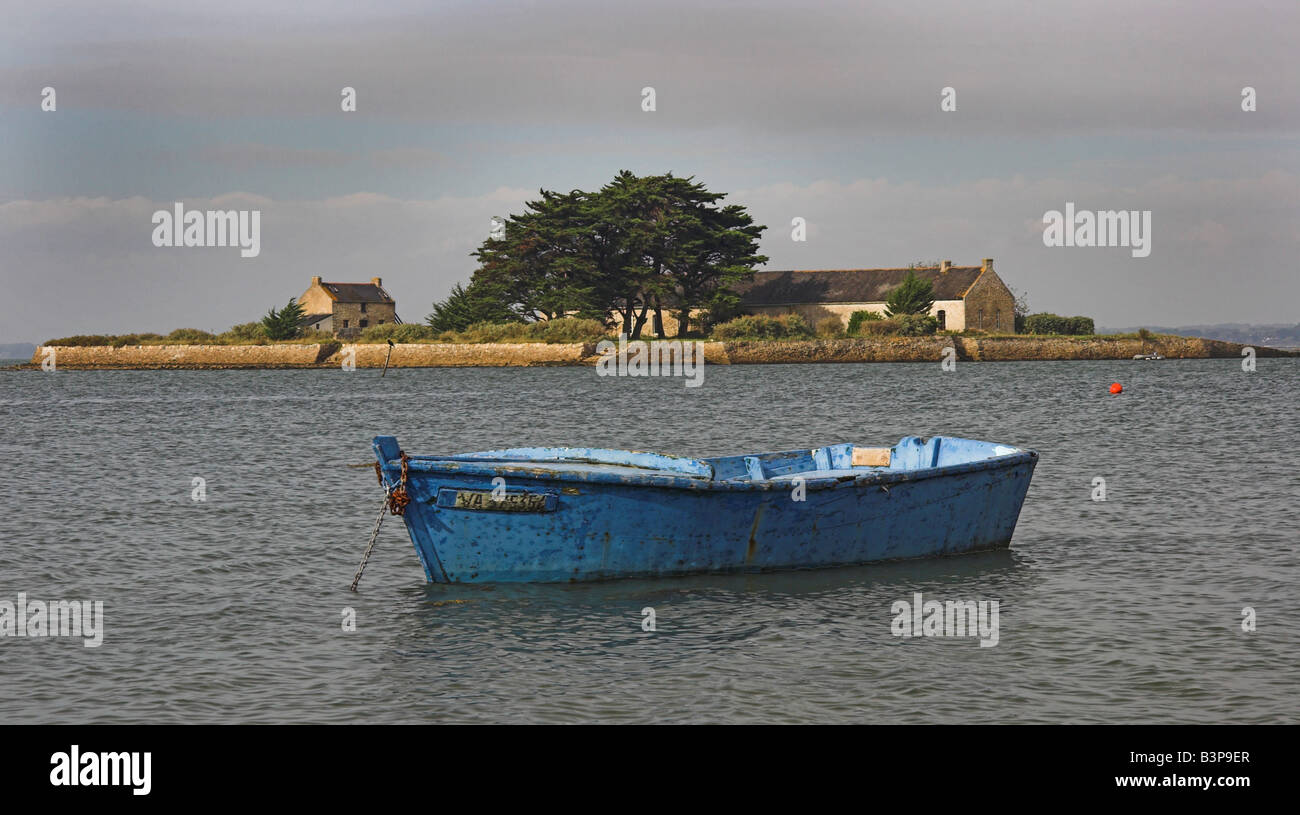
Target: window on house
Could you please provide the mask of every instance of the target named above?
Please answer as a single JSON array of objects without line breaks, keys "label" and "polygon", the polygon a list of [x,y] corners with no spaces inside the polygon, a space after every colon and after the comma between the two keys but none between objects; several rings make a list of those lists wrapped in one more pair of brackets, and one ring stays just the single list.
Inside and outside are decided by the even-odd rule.
[{"label": "window on house", "polygon": [[346,328],[345,329],[349,327],[349,320],[345,319],[343,321],[343,328]]},{"label": "window on house", "polygon": [[360,328],[364,328],[368,327],[368,320],[362,318],[359,322],[359,326]]},{"label": "window on house", "polygon": [[378,324],[381,325],[385,324],[385,320],[381,319],[379,321],[378,319]]},{"label": "window on house", "polygon": [[364,313],[367,311],[367,304],[365,303],[361,303],[360,306],[360,311]]},{"label": "window on house", "polygon": [[938,330],[946,330],[946,311],[941,309],[937,311],[936,315],[938,322]]}]

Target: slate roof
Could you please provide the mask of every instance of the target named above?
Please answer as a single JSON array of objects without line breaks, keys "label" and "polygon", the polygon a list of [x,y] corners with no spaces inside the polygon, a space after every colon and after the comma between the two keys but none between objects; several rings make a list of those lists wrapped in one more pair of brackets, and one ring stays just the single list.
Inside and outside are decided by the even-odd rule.
[{"label": "slate roof", "polygon": [[355,283],[323,282],[319,285],[324,287],[336,301],[347,303],[378,303],[395,304],[395,302],[382,287],[371,283]]},{"label": "slate roof", "polygon": [[909,271],[932,283],[936,300],[960,300],[982,272],[981,266],[952,266],[947,273],[940,273],[940,267],[914,268],[788,271],[759,271],[752,281],[733,285],[733,289],[741,295],[741,306],[751,306],[829,303],[871,303],[884,302],[889,291],[901,284]]}]

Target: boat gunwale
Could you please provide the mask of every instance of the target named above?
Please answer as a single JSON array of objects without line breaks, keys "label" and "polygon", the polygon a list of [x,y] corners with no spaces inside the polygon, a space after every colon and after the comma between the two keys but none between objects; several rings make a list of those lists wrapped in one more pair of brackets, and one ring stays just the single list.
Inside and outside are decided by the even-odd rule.
[{"label": "boat gunwale", "polygon": [[[805,489],[814,491],[844,487],[879,486],[986,470],[1009,468],[1039,459],[1035,450],[1017,448],[1017,452],[953,464],[907,470],[874,469],[855,476],[841,474],[818,476],[816,469],[765,480],[722,479],[666,473],[644,474],[639,473],[623,474],[602,470],[556,470],[528,466],[526,461],[482,460],[420,456],[408,456],[408,470],[431,476],[460,474],[491,477],[509,474],[540,482],[573,482],[708,491],[760,491],[789,490],[793,484],[790,476],[802,476]],[[393,484],[402,465],[399,459],[385,461],[383,468]]]}]

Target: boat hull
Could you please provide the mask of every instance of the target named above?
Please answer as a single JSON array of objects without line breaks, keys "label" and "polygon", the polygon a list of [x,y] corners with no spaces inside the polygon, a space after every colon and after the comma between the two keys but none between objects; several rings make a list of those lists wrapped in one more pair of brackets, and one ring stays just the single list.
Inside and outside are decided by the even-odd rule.
[{"label": "boat hull", "polygon": [[[922,471],[878,472],[833,480],[790,481],[701,483],[670,479],[659,485],[635,478],[594,480],[581,471],[559,479],[554,472],[530,474],[524,466],[502,474],[468,466],[467,471],[423,470],[412,467],[405,486],[411,499],[403,517],[429,581],[441,583],[558,582],[834,567],[897,559],[957,554],[1009,546],[1038,455],[1027,451],[1020,455]],[[400,479],[392,437],[379,437],[375,445],[390,486]]]}]

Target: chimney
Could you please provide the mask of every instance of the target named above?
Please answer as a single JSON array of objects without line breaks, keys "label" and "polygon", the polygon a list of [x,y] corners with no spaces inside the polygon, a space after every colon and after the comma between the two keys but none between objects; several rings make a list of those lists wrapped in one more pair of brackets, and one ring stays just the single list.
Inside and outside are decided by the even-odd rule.
[{"label": "chimney", "polygon": [[983,270],[988,271],[993,271],[993,258],[984,258],[983,261]]},{"label": "chimney", "polygon": [[311,279],[311,283],[313,286],[321,284],[322,280],[321,276],[313,276]]},{"label": "chimney", "polygon": [[949,272],[952,266],[952,260],[941,260],[940,274],[945,274]]},{"label": "chimney", "polygon": [[377,287],[382,287],[382,281],[380,277],[371,277],[371,283]]}]

